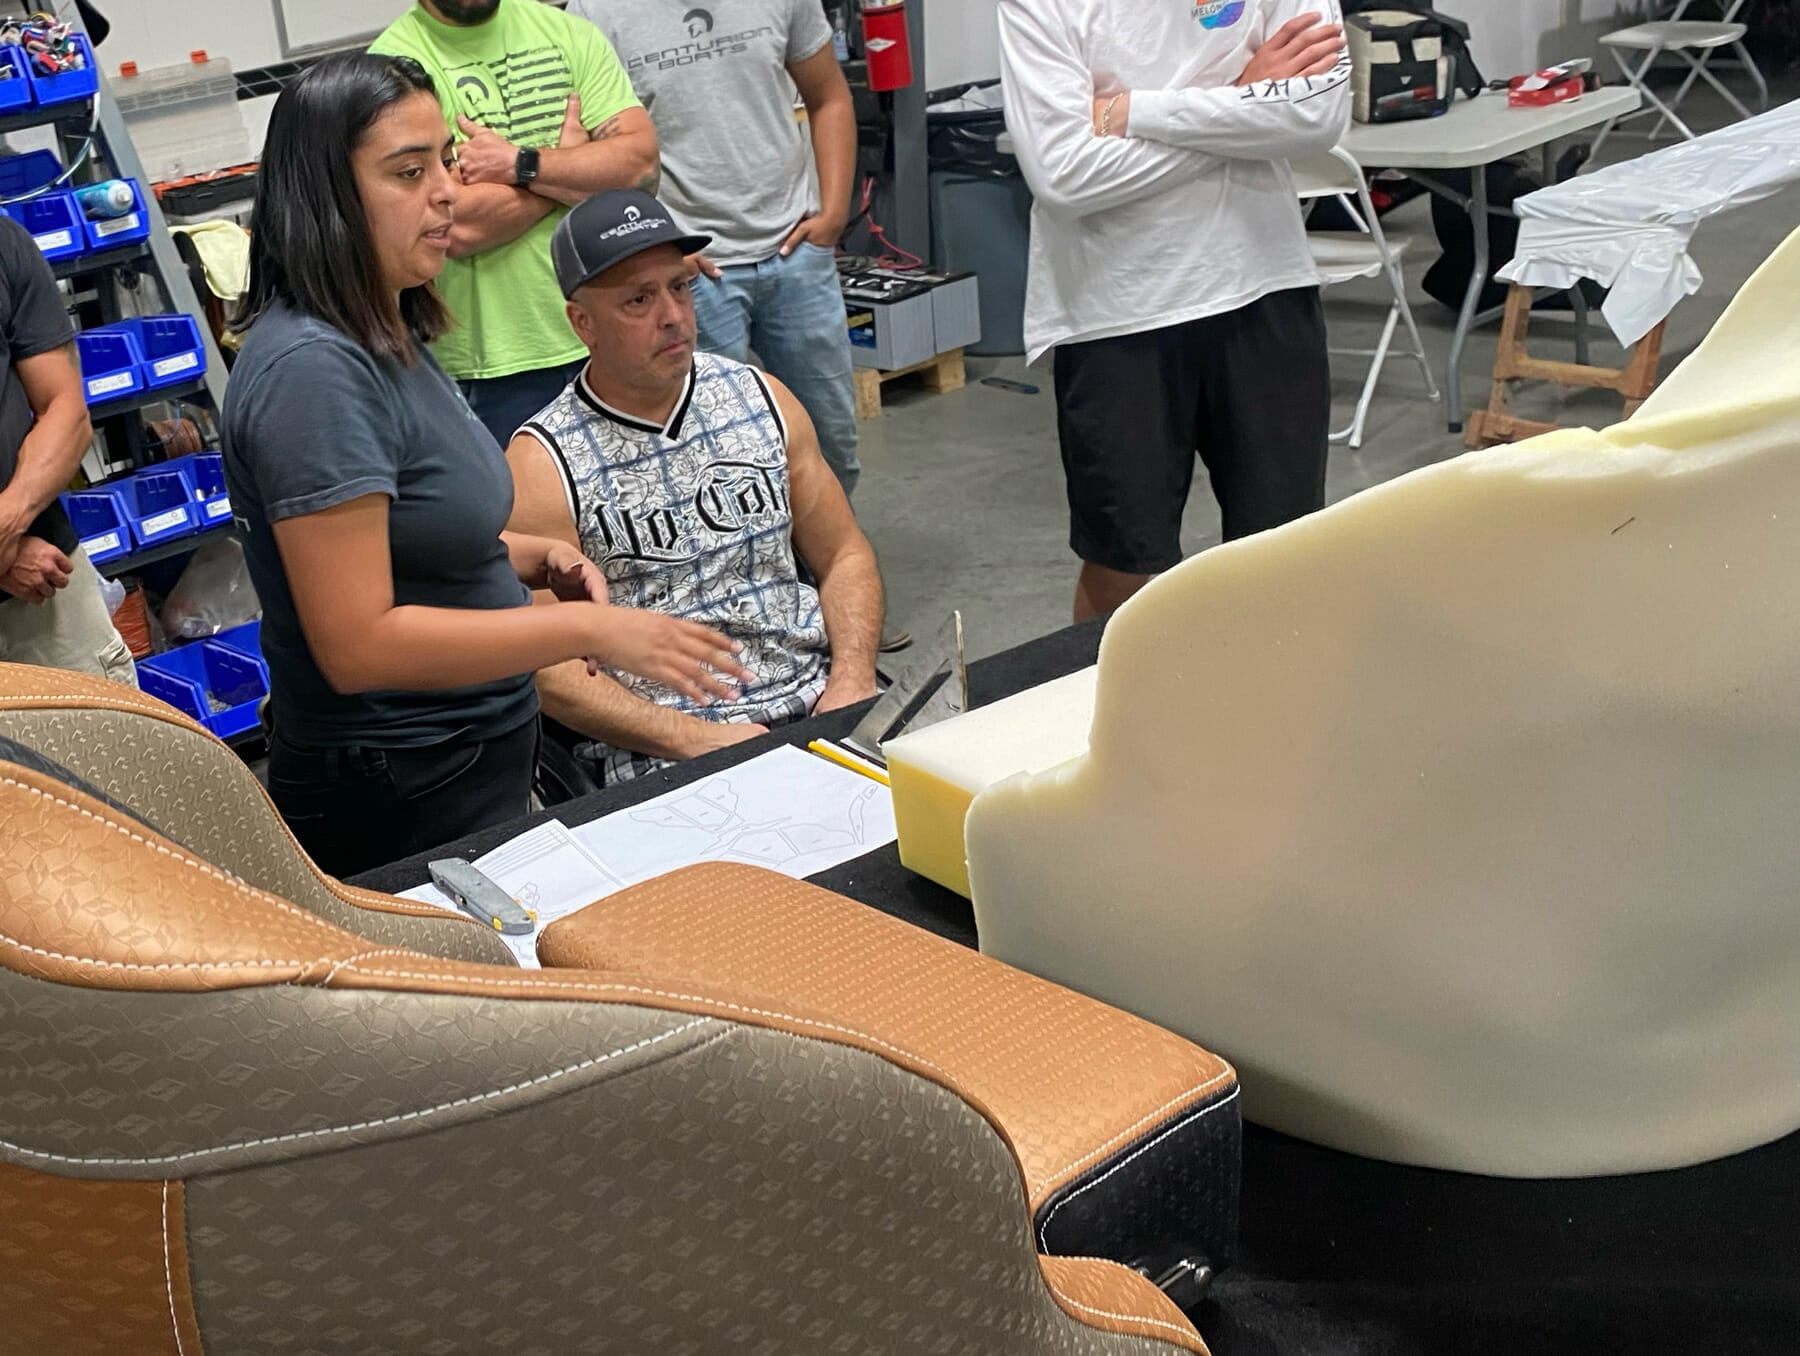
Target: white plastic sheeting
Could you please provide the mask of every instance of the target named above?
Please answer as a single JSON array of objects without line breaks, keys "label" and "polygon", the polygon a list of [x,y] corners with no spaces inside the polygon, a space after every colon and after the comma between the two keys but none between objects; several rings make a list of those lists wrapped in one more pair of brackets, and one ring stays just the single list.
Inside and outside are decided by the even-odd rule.
[{"label": "white plastic sheeting", "polygon": [[1632,345],[1667,317],[1682,298],[1699,290],[1703,276],[1687,249],[1701,222],[1733,208],[1763,199],[1800,180],[1800,99],[1713,133],[1526,195],[1514,204],[1522,223],[1515,257],[1499,276],[1528,286],[1566,289],[1589,277],[1612,289],[1602,312],[1621,343]]}]

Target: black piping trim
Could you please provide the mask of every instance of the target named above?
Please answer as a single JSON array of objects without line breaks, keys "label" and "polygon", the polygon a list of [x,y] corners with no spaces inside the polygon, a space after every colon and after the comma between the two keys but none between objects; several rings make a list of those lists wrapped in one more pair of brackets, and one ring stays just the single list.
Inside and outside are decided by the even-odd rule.
[{"label": "black piping trim", "polygon": [[692,401],[697,383],[697,374],[694,366],[691,362],[683,393],[662,432],[664,436],[673,439],[679,436]]},{"label": "black piping trim", "polygon": [[750,374],[757,384],[780,431],[784,453],[788,452],[790,441],[790,432],[787,422],[762,373],[753,368],[747,368]]},{"label": "black piping trim", "polygon": [[644,432],[658,433],[667,438],[675,438],[678,434],[692,401],[696,383],[695,370],[691,365],[683,392],[666,424],[659,425],[633,416],[608,405],[598,397],[589,384],[585,366],[577,378],[576,385],[578,397],[594,412],[616,423]]},{"label": "black piping trim", "polygon": [[524,424],[519,432],[531,434],[552,456],[553,462],[561,478],[572,521],[579,533],[579,496],[576,490],[573,473],[557,440],[540,424],[534,420]]}]

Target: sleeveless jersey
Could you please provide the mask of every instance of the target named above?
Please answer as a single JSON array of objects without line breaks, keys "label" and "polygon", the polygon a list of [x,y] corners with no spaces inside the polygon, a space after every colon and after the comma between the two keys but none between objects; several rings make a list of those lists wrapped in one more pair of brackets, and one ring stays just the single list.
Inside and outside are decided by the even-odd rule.
[{"label": "sleeveless jersey", "polygon": [[[615,605],[654,610],[712,627],[744,645],[741,661],[755,676],[736,700],[702,708],[666,686],[616,671],[611,675],[637,697],[708,720],[781,724],[809,715],[827,682],[830,652],[816,590],[803,576],[793,548],[785,421],[757,370],[721,356],[696,353],[686,389],[665,425],[657,426],[605,405],[590,388],[585,371],[523,429],[546,447],[560,473],[584,552],[603,569]],[[588,751],[603,764],[607,781],[627,779],[658,764],[647,756],[601,747]]]}]

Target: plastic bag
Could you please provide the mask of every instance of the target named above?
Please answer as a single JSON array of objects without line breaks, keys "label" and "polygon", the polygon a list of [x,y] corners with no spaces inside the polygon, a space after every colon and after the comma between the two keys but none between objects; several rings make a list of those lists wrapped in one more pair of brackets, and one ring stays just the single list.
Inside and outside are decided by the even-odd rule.
[{"label": "plastic bag", "polygon": [[1531,287],[1568,288],[1583,276],[1612,288],[1602,312],[1621,344],[1633,345],[1701,287],[1702,275],[1688,248],[1698,226],[1720,213],[1767,198],[1800,180],[1800,101],[1708,134],[1520,197],[1514,205],[1521,222],[1516,254],[1499,276]]},{"label": "plastic bag", "polygon": [[210,544],[197,551],[170,592],[159,616],[170,638],[185,640],[201,639],[255,619],[262,613],[249,575],[241,544],[233,540]]}]

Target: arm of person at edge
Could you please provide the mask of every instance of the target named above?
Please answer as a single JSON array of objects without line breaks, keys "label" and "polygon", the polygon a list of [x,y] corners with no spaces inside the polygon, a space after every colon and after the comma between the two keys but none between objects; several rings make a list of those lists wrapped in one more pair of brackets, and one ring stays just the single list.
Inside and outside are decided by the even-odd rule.
[{"label": "arm of person at edge", "polygon": [[308,647],[327,681],[340,694],[380,690],[435,691],[496,681],[579,657],[641,674],[701,702],[736,696],[735,683],[752,677],[737,660],[738,645],[712,630],[658,614],[613,607],[594,598],[604,588],[588,577],[578,549],[566,555],[525,537],[506,541],[509,555],[521,575],[541,579],[561,594],[582,599],[550,607],[526,606],[489,610],[395,604],[388,530],[389,497],[374,492],[317,512],[276,521],[273,533]]},{"label": "arm of person at edge", "polygon": [[884,591],[875,553],[857,522],[837,478],[823,458],[812,421],[799,400],[779,380],[764,375],[787,426],[791,514],[795,551],[815,578],[830,651],[830,676],[814,711],[815,715],[857,703],[877,694],[875,667],[884,610]]},{"label": "arm of person at edge", "polygon": [[1097,93],[1095,81],[1065,23],[1041,0],[1001,0],[999,11],[1000,59],[1007,123],[1023,175],[1033,193],[1036,206],[1055,218],[1078,219],[1136,201],[1162,190],[1170,181],[1194,174],[1208,162],[1206,155],[1145,140],[1097,137],[1090,107]]},{"label": "arm of person at edge", "polygon": [[784,242],[779,252],[785,257],[804,241],[835,250],[847,222],[856,162],[857,130],[852,94],[829,39],[816,53],[786,66],[807,111],[811,140],[818,172],[820,209],[797,224]]},{"label": "arm of person at edge", "polygon": [[1092,107],[1096,135],[1145,140],[1233,159],[1272,160],[1326,152],[1336,145],[1348,124],[1350,62],[1336,0],[1274,0],[1268,20],[1276,26],[1230,87],[1096,92]]},{"label": "arm of person at edge", "polygon": [[[710,721],[642,699],[607,674],[591,676],[579,661],[541,665],[537,680],[543,712],[567,727],[600,742],[663,759],[681,761],[768,733],[765,726],[750,723]],[[560,480],[546,448],[531,434],[519,434],[508,447],[507,458],[515,483],[515,503],[508,530],[554,540],[568,550],[577,550],[579,538]]]},{"label": "arm of person at edge", "polygon": [[54,349],[16,360],[14,366],[37,420],[20,445],[14,476],[0,492],[0,586],[16,597],[42,603],[68,584],[74,563],[52,543],[26,534],[32,523],[70,483],[92,436],[74,345],[65,344]]}]

